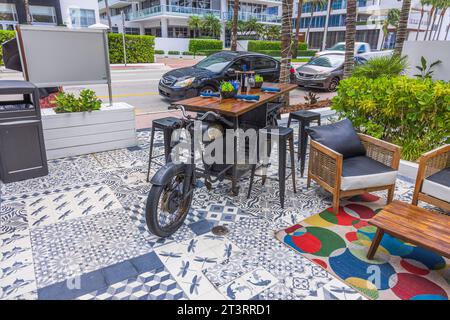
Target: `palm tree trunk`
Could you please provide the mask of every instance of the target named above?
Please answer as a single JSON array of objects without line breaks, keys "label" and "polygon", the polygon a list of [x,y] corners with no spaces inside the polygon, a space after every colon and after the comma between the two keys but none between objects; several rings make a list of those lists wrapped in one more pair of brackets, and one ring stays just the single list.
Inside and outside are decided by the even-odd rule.
[{"label": "palm tree trunk", "polygon": [[447,26],[446,34],[444,40],[448,40],[447,39],[449,33],[450,27],[450,22]]},{"label": "palm tree trunk", "polygon": [[396,41],[394,51],[395,54],[401,55],[403,47],[403,44],[406,39],[407,33],[407,26],[408,22],[411,3],[411,0],[403,0],[400,15],[398,26],[396,34]]},{"label": "palm tree trunk", "polygon": [[[293,0],[282,0],[282,25],[281,48],[281,59],[280,74],[279,83],[289,83],[290,79],[290,65],[291,59],[292,29],[292,12]],[[289,93],[283,96],[285,106],[289,106]]]},{"label": "palm tree trunk", "polygon": [[428,12],[428,17],[427,26],[424,38],[425,41],[427,38],[428,34],[432,19],[435,9],[435,8],[433,5],[432,7],[429,13]]},{"label": "palm tree trunk", "polygon": [[26,18],[26,22],[27,24],[31,24],[32,23],[32,19],[30,9],[29,0],[24,0],[24,5]]},{"label": "palm tree trunk", "polygon": [[431,26],[430,31],[428,38],[428,40],[431,40],[431,37],[432,35],[435,22],[437,13],[437,7],[434,12],[433,18]]},{"label": "palm tree trunk", "polygon": [[356,19],[357,5],[356,0],[347,0],[346,28],[345,37],[345,49],[344,72],[344,78],[350,77],[354,66],[354,53],[356,30]]},{"label": "palm tree trunk", "polygon": [[312,25],[313,15],[315,9],[315,5],[313,2],[311,6],[311,11],[310,20],[308,26],[307,32],[306,35],[305,40],[308,44],[308,49],[309,47],[309,36],[311,25]]},{"label": "palm tree trunk", "polygon": [[443,22],[447,8],[444,8],[441,15],[440,20],[440,22],[438,24],[439,27],[437,33],[436,40],[439,40],[440,35]]},{"label": "palm tree trunk", "polygon": [[231,51],[237,51],[237,30],[238,18],[239,2],[238,0],[234,0],[233,9],[232,29],[231,36]]},{"label": "palm tree trunk", "polygon": [[325,50],[326,48],[326,44],[328,28],[330,15],[331,13],[332,3],[333,5],[333,0],[328,0],[328,5],[326,18],[324,31],[323,35],[322,48],[320,49]]},{"label": "palm tree trunk", "polygon": [[[105,5],[107,16],[108,24],[110,32],[112,30],[112,26],[110,10],[108,0],[105,0]],[[123,30],[122,32],[124,33],[125,31]]]},{"label": "palm tree trunk", "polygon": [[297,58],[298,47],[299,39],[298,41],[299,36],[300,26],[300,22],[301,18],[303,1],[301,0],[299,0],[298,3],[298,7],[296,21],[296,29],[294,41],[293,50],[293,57],[296,58]]},{"label": "palm tree trunk", "polygon": [[422,4],[421,10],[421,14],[419,22],[417,29],[417,31],[415,40],[417,41],[418,39],[419,34],[421,25],[423,19],[424,13],[424,8]]}]

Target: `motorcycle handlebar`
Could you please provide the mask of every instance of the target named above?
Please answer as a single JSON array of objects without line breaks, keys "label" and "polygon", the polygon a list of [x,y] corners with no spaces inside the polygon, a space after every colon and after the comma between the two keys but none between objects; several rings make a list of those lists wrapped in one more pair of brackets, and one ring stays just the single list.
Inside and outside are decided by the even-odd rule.
[{"label": "motorcycle handlebar", "polygon": [[222,122],[229,127],[233,127],[234,123],[226,119],[220,115],[212,111],[207,111],[203,116],[198,119],[201,121],[202,121],[208,117],[210,115],[214,116],[216,119]]}]

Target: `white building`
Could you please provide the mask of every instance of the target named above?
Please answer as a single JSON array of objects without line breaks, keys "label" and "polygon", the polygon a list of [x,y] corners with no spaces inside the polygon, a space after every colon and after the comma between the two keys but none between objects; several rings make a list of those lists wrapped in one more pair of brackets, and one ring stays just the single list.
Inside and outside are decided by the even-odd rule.
[{"label": "white building", "polygon": [[[189,38],[193,36],[193,31],[188,28],[187,23],[189,16],[212,14],[218,17],[224,23],[232,18],[233,0],[108,0],[112,23],[112,32],[123,32],[121,14],[123,10],[125,19],[124,27],[127,34],[146,34],[166,38]],[[396,8],[401,9],[402,2],[395,0],[358,0],[357,41],[369,42],[373,48],[392,47],[395,42],[395,31],[392,27],[387,37],[383,36],[382,25],[390,8]],[[334,0],[328,2],[331,14],[327,17],[328,7],[326,6],[316,8],[313,14],[309,36],[309,43],[311,48],[329,47],[335,43],[344,40],[345,28],[346,0]],[[244,21],[253,18],[264,24],[281,24],[281,0],[246,0],[240,2],[239,19]],[[408,39],[415,39],[420,18],[421,6],[419,0],[413,0],[408,26]],[[301,33],[305,35],[311,20],[311,3],[304,3],[301,18]],[[424,14],[419,31],[419,40],[423,38],[428,22],[431,7],[429,6],[424,9]],[[439,39],[444,39],[450,20],[450,10],[448,10],[443,21]],[[105,0],[99,0],[100,17],[103,24],[107,24]],[[438,18],[432,29],[432,38],[439,33],[438,26]],[[297,14],[297,0],[294,0],[293,16],[294,24]],[[221,38],[229,44],[229,33],[222,32]],[[328,22],[328,28],[325,41],[325,26]]]}]

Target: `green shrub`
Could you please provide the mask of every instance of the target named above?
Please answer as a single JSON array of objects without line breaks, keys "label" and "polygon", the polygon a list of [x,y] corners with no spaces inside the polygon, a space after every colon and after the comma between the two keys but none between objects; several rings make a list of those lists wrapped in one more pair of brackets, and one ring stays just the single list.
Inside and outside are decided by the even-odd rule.
[{"label": "green shrub", "polygon": [[167,54],[172,55],[178,55],[181,53],[179,51],[171,50],[167,52],[169,53]]},{"label": "green shrub", "polygon": [[194,55],[194,53],[189,51],[185,51],[181,54],[184,55]]},{"label": "green shrub", "polygon": [[15,37],[15,33],[14,31],[6,30],[0,30],[0,65],[3,65],[2,53],[2,49],[1,45],[2,43]]},{"label": "green shrub", "polygon": [[298,50],[297,55],[298,57],[302,57],[302,56],[306,57],[310,57],[315,55],[317,51],[318,50]]},{"label": "green shrub", "polygon": [[439,81],[434,82],[430,79],[417,79],[400,76],[391,78],[385,77],[374,79],[359,77],[353,77],[340,81],[337,94],[332,100],[332,108],[338,112],[340,116],[349,118],[357,129],[372,136],[403,146],[402,158],[409,160],[415,160],[423,153],[446,143],[450,143],[450,83]]},{"label": "green shrub", "polygon": [[198,54],[199,51],[203,51],[212,50],[221,51],[223,48],[223,42],[219,40],[211,39],[191,39],[189,42],[189,51]]},{"label": "green shrub", "polygon": [[[248,43],[248,51],[254,52],[258,52],[262,50],[268,50],[281,51],[281,41],[270,41],[254,40],[250,40]],[[302,42],[298,44],[298,50],[307,50],[307,44]]]},{"label": "green shrub", "polygon": [[[127,63],[150,63],[154,62],[154,36],[142,35],[125,35],[126,49],[127,59]],[[122,38],[122,34],[118,34],[108,33],[109,47],[109,55],[111,64],[118,63],[124,63],[123,48]]]},{"label": "green shrub", "polygon": [[393,55],[389,56],[375,57],[368,60],[365,64],[357,66],[353,71],[352,75],[356,77],[364,77],[373,79],[378,78],[384,76],[390,77],[394,77],[398,76],[408,67],[408,63],[405,56],[401,57],[397,55]]},{"label": "green shrub", "polygon": [[165,53],[165,51],[163,50],[154,50],[154,54],[164,55]]},{"label": "green shrub", "polygon": [[218,52],[220,52],[223,50],[204,50],[196,52],[196,55],[203,55],[208,56]]},{"label": "green shrub", "polygon": [[[273,57],[281,57],[281,51],[279,50],[258,50],[252,52],[260,53],[272,56]],[[303,56],[307,57],[314,56],[316,52],[315,50],[299,50],[298,52],[298,56]]]},{"label": "green shrub", "polygon": [[97,98],[97,97],[94,91],[89,89],[81,90],[78,98],[72,93],[60,92],[56,97],[56,103],[57,107],[53,110],[57,113],[59,113],[85,112],[85,111],[89,112],[101,109],[101,100]]}]

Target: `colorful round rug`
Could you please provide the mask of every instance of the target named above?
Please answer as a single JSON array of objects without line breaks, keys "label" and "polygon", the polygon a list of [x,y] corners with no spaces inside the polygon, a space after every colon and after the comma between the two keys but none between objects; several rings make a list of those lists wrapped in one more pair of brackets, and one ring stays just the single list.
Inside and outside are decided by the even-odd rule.
[{"label": "colorful round rug", "polygon": [[370,194],[366,194],[343,201],[339,212],[336,216],[330,207],[320,213],[310,217],[295,225],[277,232],[276,237],[282,242],[292,248],[371,299],[387,299],[420,300],[427,299],[448,300],[450,295],[450,273],[449,260],[433,252],[399,240],[385,233],[373,260],[368,260],[366,256],[372,240],[375,235],[376,228],[368,224],[368,220],[374,216],[385,204],[385,200]]}]

